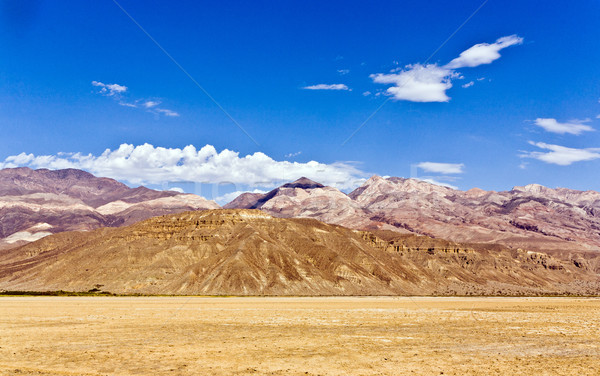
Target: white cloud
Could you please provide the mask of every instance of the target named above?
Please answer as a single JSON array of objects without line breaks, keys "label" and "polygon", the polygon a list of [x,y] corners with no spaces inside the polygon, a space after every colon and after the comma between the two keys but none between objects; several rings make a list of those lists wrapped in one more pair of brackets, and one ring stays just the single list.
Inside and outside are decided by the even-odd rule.
[{"label": "white cloud", "polygon": [[416,166],[422,169],[427,172],[435,173],[448,174],[457,174],[464,173],[464,164],[445,163],[427,162],[422,162],[416,165]]},{"label": "white cloud", "polygon": [[162,102],[153,101],[149,101],[151,100],[144,102],[143,104],[145,108],[151,108],[156,106],[160,104]]},{"label": "white cloud", "polygon": [[489,64],[501,57],[499,51],[504,48],[515,45],[522,44],[523,38],[519,37],[516,35],[512,35],[497,39],[495,43],[490,44],[486,43],[477,44],[464,51],[456,58],[446,65],[446,68],[453,69],[468,67],[475,67],[484,64]]},{"label": "white cloud", "polygon": [[263,194],[268,192],[266,190],[254,189],[256,190],[248,191],[238,191],[227,193],[214,199],[219,205],[224,205],[232,201],[239,196],[244,193],[258,193]]},{"label": "white cloud", "polygon": [[167,190],[180,193],[184,193],[184,192],[183,188],[179,187],[172,187]]},{"label": "white cloud", "polygon": [[471,81],[469,82],[460,86],[464,87],[462,88],[467,88],[472,86],[474,85],[474,81]]},{"label": "white cloud", "polygon": [[316,84],[318,85],[313,85],[304,87],[303,89],[312,90],[342,90],[349,91],[350,89],[344,84]]},{"label": "white cloud", "polygon": [[123,100],[123,95],[128,89],[128,87],[117,84],[107,84],[97,81],[92,81],[92,85],[100,88],[99,93],[105,96],[112,97],[120,105],[125,107],[146,109],[148,113],[161,114],[170,117],[176,117],[180,116],[178,113],[169,109],[156,107],[161,104],[161,102],[152,100],[138,99],[132,102]]},{"label": "white cloud", "polygon": [[586,131],[594,131],[594,128],[588,125],[582,124],[591,121],[590,119],[580,120],[575,119],[565,123],[559,123],[556,119],[550,118],[538,118],[535,120],[535,124],[540,127],[549,132],[561,134],[569,133],[568,134],[578,135]]},{"label": "white cloud", "polygon": [[122,85],[116,84],[105,84],[101,82],[97,81],[92,81],[92,85],[98,87],[100,87],[100,93],[108,96],[112,96],[124,93],[127,91],[127,87]]},{"label": "white cloud", "polygon": [[181,116],[176,112],[168,109],[158,108],[154,108],[152,112],[163,114],[166,116],[173,117],[177,117]]},{"label": "white cloud", "polygon": [[424,65],[418,64],[413,65],[407,65],[405,70],[401,70],[400,73],[381,74],[375,74],[369,75],[375,83],[388,84],[395,85],[387,89],[387,93],[398,100],[407,100],[415,102],[446,102],[450,99],[446,94],[446,90],[452,87],[451,79],[455,77],[456,73],[450,70],[440,67],[435,64]]},{"label": "white cloud", "polygon": [[301,152],[303,151],[299,151],[294,153],[289,153],[285,155],[285,158],[290,158],[295,157],[303,153]]},{"label": "white cloud", "polygon": [[349,69],[340,69],[336,71],[341,75],[345,75],[351,72],[350,71]]},{"label": "white cloud", "polygon": [[[464,78],[456,69],[466,67],[473,67],[483,64],[488,64],[500,57],[499,50],[513,45],[522,43],[523,39],[515,35],[500,38],[493,44],[483,43],[475,45],[461,53],[459,57],[454,59],[443,67],[436,64],[407,64],[404,69],[396,68],[387,74],[380,73],[369,75],[375,83],[394,85],[386,90],[387,94],[398,100],[404,100],[416,102],[447,102],[451,100],[445,92],[452,87],[452,80]],[[472,85],[466,84],[462,87],[467,87]]]},{"label": "white cloud", "polygon": [[364,96],[370,96],[372,93],[370,91],[366,91],[361,94]]},{"label": "white cloud", "polygon": [[593,160],[600,158],[600,148],[591,148],[579,149],[537,142],[537,143],[530,141],[529,144],[545,150],[550,150],[546,152],[535,151],[522,153],[520,156],[524,158],[533,158],[547,163],[566,166],[576,162]]},{"label": "white cloud", "polygon": [[260,151],[243,157],[237,152],[226,149],[218,153],[212,145],[207,145],[198,150],[192,144],[181,149],[157,147],[146,143],[138,146],[123,144],[116,150],[107,149],[100,155],[76,153],[60,153],[56,155],[37,155],[23,153],[8,157],[0,164],[0,168],[23,166],[54,169],[73,168],[85,170],[99,176],[105,176],[135,184],[160,184],[185,181],[238,184],[256,187],[272,187],[283,181],[291,181],[304,176],[324,184],[344,189],[352,189],[359,185],[367,175],[350,163],[338,162],[329,164],[312,161],[304,163],[285,161],[276,161]]}]

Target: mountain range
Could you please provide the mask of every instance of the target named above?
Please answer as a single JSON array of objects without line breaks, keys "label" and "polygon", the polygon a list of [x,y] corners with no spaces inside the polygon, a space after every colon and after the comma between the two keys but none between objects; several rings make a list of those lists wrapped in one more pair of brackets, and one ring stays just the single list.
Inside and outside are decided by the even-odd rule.
[{"label": "mountain range", "polygon": [[464,243],[477,243],[500,244],[510,247],[559,252],[600,251],[600,193],[593,191],[579,191],[563,188],[552,189],[535,184],[500,192],[476,189],[461,191],[413,179],[373,177],[347,195],[332,187],[327,187],[303,178],[275,189],[265,194],[243,194],[223,207],[232,208],[259,209],[277,217],[307,217],[356,229],[377,230],[391,230],[404,233],[412,233]]},{"label": "mountain range", "polygon": [[[301,217],[313,218],[324,222],[362,230],[389,230],[401,233],[412,233],[464,243],[485,243],[552,252],[600,251],[600,193],[593,191],[579,191],[563,188],[553,189],[534,184],[499,192],[476,189],[461,191],[413,179],[373,177],[349,194],[304,178],[283,185],[265,194],[244,193],[223,207],[230,209],[259,209],[274,216],[286,218]],[[13,247],[57,232],[123,226],[154,216],[191,210],[216,209],[220,206],[199,196],[171,191],[157,191],[143,187],[131,188],[110,178],[99,178],[80,170],[32,170],[28,168],[0,169],[0,249]]]},{"label": "mountain range", "polygon": [[113,179],[96,177],[86,172],[74,169],[56,170],[20,168],[0,170],[0,249],[15,247],[51,234],[65,231],[90,230],[101,227],[113,227],[126,225],[158,215],[189,210],[210,209],[220,208],[216,203],[195,195],[168,191],[157,191],[143,187],[131,188]]},{"label": "mountain range", "polygon": [[197,195],[130,187],[112,179],[96,177],[82,170],[36,170],[18,168],[0,170],[0,289],[41,291],[53,289],[83,291],[99,286],[115,293],[174,294],[303,295],[460,294],[600,294],[600,192],[553,189],[534,184],[499,192],[476,189],[461,191],[413,179],[372,177],[349,194],[302,177],[264,194],[244,193],[223,208]]},{"label": "mountain range", "polygon": [[277,218],[258,210],[207,210],[160,216],[120,228],[102,228],[86,232],[67,232],[49,236],[21,247],[5,251],[0,259],[0,289],[19,291],[65,290],[70,291],[104,291],[127,294],[260,295],[480,295],[597,294],[600,290],[597,260],[576,259],[564,260],[539,252],[478,246],[472,247],[428,237],[387,232],[374,233],[355,230],[306,218]]}]

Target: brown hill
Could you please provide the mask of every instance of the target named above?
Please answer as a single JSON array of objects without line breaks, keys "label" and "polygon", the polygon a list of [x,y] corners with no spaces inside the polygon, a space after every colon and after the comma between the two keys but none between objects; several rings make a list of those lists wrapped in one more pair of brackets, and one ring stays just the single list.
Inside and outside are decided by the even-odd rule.
[{"label": "brown hill", "polygon": [[152,218],[123,228],[103,228],[88,232],[68,232],[49,236],[19,248],[0,252],[0,290],[58,290],[85,291],[95,288],[117,293],[274,295],[383,295],[432,294],[532,294],[600,293],[600,284],[593,260],[577,259],[563,261],[543,253],[501,249],[465,247],[455,243],[412,235],[403,235],[393,232],[369,233],[327,224],[311,219],[290,219],[276,218],[257,210],[212,210],[200,212],[189,212]]},{"label": "brown hill", "polygon": [[84,171],[72,169],[60,170],[32,170],[28,168],[0,169],[0,249],[16,246],[57,232],[76,230],[88,230],[107,226],[112,227],[130,224],[153,216],[190,210],[219,208],[217,204],[194,195],[187,195],[169,191],[156,191],[143,187],[131,188],[113,179],[96,177]]}]

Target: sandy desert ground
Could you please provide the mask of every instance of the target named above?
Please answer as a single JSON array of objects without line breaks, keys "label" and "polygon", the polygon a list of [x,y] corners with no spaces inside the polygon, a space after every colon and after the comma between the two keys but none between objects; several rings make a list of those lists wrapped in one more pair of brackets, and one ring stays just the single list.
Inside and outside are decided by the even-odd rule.
[{"label": "sandy desert ground", "polygon": [[596,375],[600,374],[600,300],[572,298],[359,298],[242,298],[180,297],[0,297],[0,375],[409,375]]}]

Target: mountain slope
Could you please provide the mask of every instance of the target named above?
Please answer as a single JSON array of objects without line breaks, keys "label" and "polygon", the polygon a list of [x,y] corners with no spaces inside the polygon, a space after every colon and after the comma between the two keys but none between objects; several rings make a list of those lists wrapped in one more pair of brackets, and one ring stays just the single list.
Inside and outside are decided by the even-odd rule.
[{"label": "mountain slope", "polygon": [[[360,229],[369,228],[373,221],[369,217],[367,213],[352,198],[333,187],[324,186],[309,179],[303,177],[293,182],[285,184],[265,194],[243,194],[223,207],[227,209],[259,209],[276,217],[291,218],[297,217],[306,218],[314,218],[324,222]],[[384,224],[381,229],[397,230],[401,232],[407,232]]]},{"label": "mountain slope", "polygon": [[153,216],[190,210],[219,208],[217,204],[194,195],[188,195],[167,191],[156,191],[144,187],[130,188],[123,184],[112,179],[96,177],[86,172],[72,169],[62,170],[32,170],[28,168],[0,169],[0,249],[15,246],[54,233],[75,230],[89,230],[106,226],[112,227],[130,224]]},{"label": "mountain slope", "polygon": [[497,243],[523,248],[549,250],[600,250],[600,193],[591,191],[583,192],[559,188],[551,189],[536,185],[515,188],[506,192],[485,191],[476,189],[465,192],[410,179],[372,177],[363,186],[348,195],[370,214],[372,220],[383,222],[418,233],[460,242],[474,242]]},{"label": "mountain slope", "polygon": [[0,252],[0,290],[58,290],[85,291],[94,288],[120,293],[275,295],[337,295],[484,294],[599,293],[598,276],[593,268],[593,260],[562,261],[542,253],[465,247],[455,243],[423,237],[386,232],[377,235],[327,224],[311,219],[291,219],[277,218],[257,210],[212,210],[200,212],[189,212],[157,217],[122,228],[103,228],[88,232],[71,232],[56,234],[19,248]]},{"label": "mountain slope", "polygon": [[420,234],[460,242],[503,244],[510,247],[559,252],[600,250],[600,193],[592,191],[583,192],[561,188],[552,189],[536,185],[517,187],[505,192],[485,191],[478,189],[461,191],[413,179],[373,177],[347,196],[333,187],[317,186],[313,181],[308,188],[283,186],[261,196],[242,196],[225,206],[233,208],[257,208],[281,217],[309,217],[357,229],[380,230],[390,230]]}]

